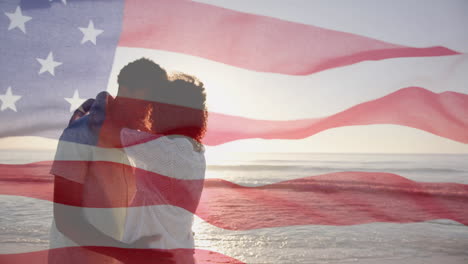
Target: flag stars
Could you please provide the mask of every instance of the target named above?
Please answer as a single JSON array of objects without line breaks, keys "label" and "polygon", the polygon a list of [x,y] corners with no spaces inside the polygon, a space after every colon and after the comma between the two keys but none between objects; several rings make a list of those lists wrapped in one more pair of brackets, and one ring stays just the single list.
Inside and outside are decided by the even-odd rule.
[{"label": "flag stars", "polygon": [[5,12],[5,15],[10,19],[10,23],[8,29],[9,30],[16,28],[20,29],[22,32],[26,34],[26,30],[25,26],[26,22],[30,21],[32,18],[33,17],[25,16],[22,13],[21,7],[20,9],[19,5],[16,9],[17,10],[13,13],[11,13]]},{"label": "flag stars", "polygon": [[96,40],[97,36],[103,33],[104,31],[100,29],[96,29],[92,20],[90,20],[87,28],[79,27],[79,29],[83,34],[83,38],[81,42],[81,44],[83,44],[89,41],[96,45]]},{"label": "flag stars", "polygon": [[[61,2],[65,5],[67,5],[67,0],[61,0]],[[53,2],[55,0],[49,0],[49,2]]]},{"label": "flag stars", "polygon": [[41,68],[39,72],[39,75],[47,71],[48,72],[52,75],[55,76],[55,72],[54,71],[56,67],[61,65],[63,63],[56,61],[54,61],[53,53],[51,52],[49,52],[48,57],[45,59],[36,58],[39,63],[41,64]]},{"label": "flag stars", "polygon": [[2,103],[1,108],[0,106],[0,111],[3,111],[7,109],[11,109],[16,112],[17,111],[15,103],[23,96],[15,95],[13,95],[11,88],[12,87],[8,87],[6,93],[2,95],[1,93],[0,95],[0,99]]},{"label": "flag stars", "polygon": [[68,98],[64,98],[69,104],[70,102],[70,112],[72,112],[77,109],[84,103],[86,99],[80,98],[78,90],[75,90],[73,96],[74,97]]}]

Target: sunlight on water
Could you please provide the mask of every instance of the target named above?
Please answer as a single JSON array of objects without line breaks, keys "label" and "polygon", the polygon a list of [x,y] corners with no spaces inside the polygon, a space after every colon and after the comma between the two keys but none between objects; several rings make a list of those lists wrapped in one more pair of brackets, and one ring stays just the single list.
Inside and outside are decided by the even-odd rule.
[{"label": "sunlight on water", "polygon": [[[378,223],[348,226],[293,226],[235,231],[219,228],[195,216],[194,227],[196,248],[216,251],[249,263],[388,263],[430,263],[424,260],[431,258],[445,264],[458,263],[467,263],[468,228],[460,223],[448,220],[432,220],[427,222],[404,224]],[[218,178],[249,186],[264,185],[286,180],[338,171],[381,171],[392,172],[417,181],[468,183],[468,155],[427,155],[354,154],[286,153],[226,153],[222,155],[207,153],[207,178]],[[4,253],[22,252],[48,248],[48,237],[52,214],[51,203],[14,196],[0,196],[0,251]],[[2,158],[9,162],[25,163],[27,158],[48,157],[54,153],[28,152],[0,152]],[[229,212],[254,220],[261,216],[261,221],[275,223],[275,215],[256,215],[254,211],[248,208],[243,208],[239,200],[240,205],[229,208]],[[218,214],[223,215],[223,208],[217,208]]]}]

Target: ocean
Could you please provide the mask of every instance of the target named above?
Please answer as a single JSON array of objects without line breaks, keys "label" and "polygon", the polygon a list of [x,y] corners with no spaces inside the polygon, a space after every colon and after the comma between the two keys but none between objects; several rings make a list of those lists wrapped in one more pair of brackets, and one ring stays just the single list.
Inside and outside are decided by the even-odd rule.
[{"label": "ocean", "polygon": [[[468,263],[468,227],[452,220],[439,219],[416,223],[377,223],[343,226],[310,225],[266,228],[244,231],[231,231],[215,227],[196,217],[194,225],[196,247],[216,251],[249,263],[442,263],[446,264],[459,263]],[[208,150],[206,154],[207,162],[206,178],[221,178],[244,186],[258,186],[310,176],[343,171],[388,172],[397,174],[411,180],[422,182],[447,182],[468,184],[468,155],[446,154],[366,154],[284,153],[212,153]],[[49,232],[53,208],[49,202],[15,196],[0,195],[0,253],[16,253],[47,249]],[[54,151],[32,150],[0,150],[1,164],[18,164],[41,160],[53,160]]]}]

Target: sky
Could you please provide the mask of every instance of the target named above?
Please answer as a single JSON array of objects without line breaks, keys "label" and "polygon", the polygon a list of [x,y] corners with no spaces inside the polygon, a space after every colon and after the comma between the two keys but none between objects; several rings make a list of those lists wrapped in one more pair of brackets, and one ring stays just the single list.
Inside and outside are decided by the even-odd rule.
[{"label": "sky", "polygon": [[[310,76],[290,76],[278,74],[253,72],[195,57],[168,52],[119,48],[116,53],[115,61],[107,90],[113,94],[117,93],[116,78],[119,71],[126,63],[142,56],[150,57],[169,70],[186,72],[198,76],[206,85],[209,111],[260,119],[279,120],[324,117],[344,110],[354,105],[389,93],[396,88],[417,85],[439,93],[447,90],[468,93],[468,78],[465,73],[468,68],[468,57],[464,55],[447,58],[414,58],[367,62],[317,73]],[[245,0],[231,1],[205,1],[198,1],[244,12],[275,17],[289,21],[317,26],[361,35],[392,43],[417,47],[440,45],[462,52],[468,52],[468,34],[465,27],[468,23],[468,2],[463,0],[443,1],[393,1],[389,2],[365,0],[355,1],[318,1],[294,0],[285,5],[283,1],[249,1]],[[417,129],[394,125],[370,125],[329,129],[303,140],[267,140],[255,139],[243,140],[207,148],[211,151],[284,152],[349,152],[394,153],[468,153],[468,145],[437,136]],[[57,140],[32,137],[0,138],[0,149],[21,148],[55,148]],[[444,69],[456,64],[458,69],[447,73]]]}]

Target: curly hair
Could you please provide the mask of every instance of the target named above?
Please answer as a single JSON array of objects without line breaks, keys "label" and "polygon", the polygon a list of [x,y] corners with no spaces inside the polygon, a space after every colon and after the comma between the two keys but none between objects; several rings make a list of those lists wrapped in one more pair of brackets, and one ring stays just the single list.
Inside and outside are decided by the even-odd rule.
[{"label": "curly hair", "polygon": [[200,143],[206,132],[208,112],[206,106],[206,92],[203,83],[193,76],[182,73],[175,73],[169,77],[170,82],[167,90],[168,94],[166,97],[169,102],[155,104],[152,115],[153,131],[159,134],[171,134],[181,135],[189,137]]}]

